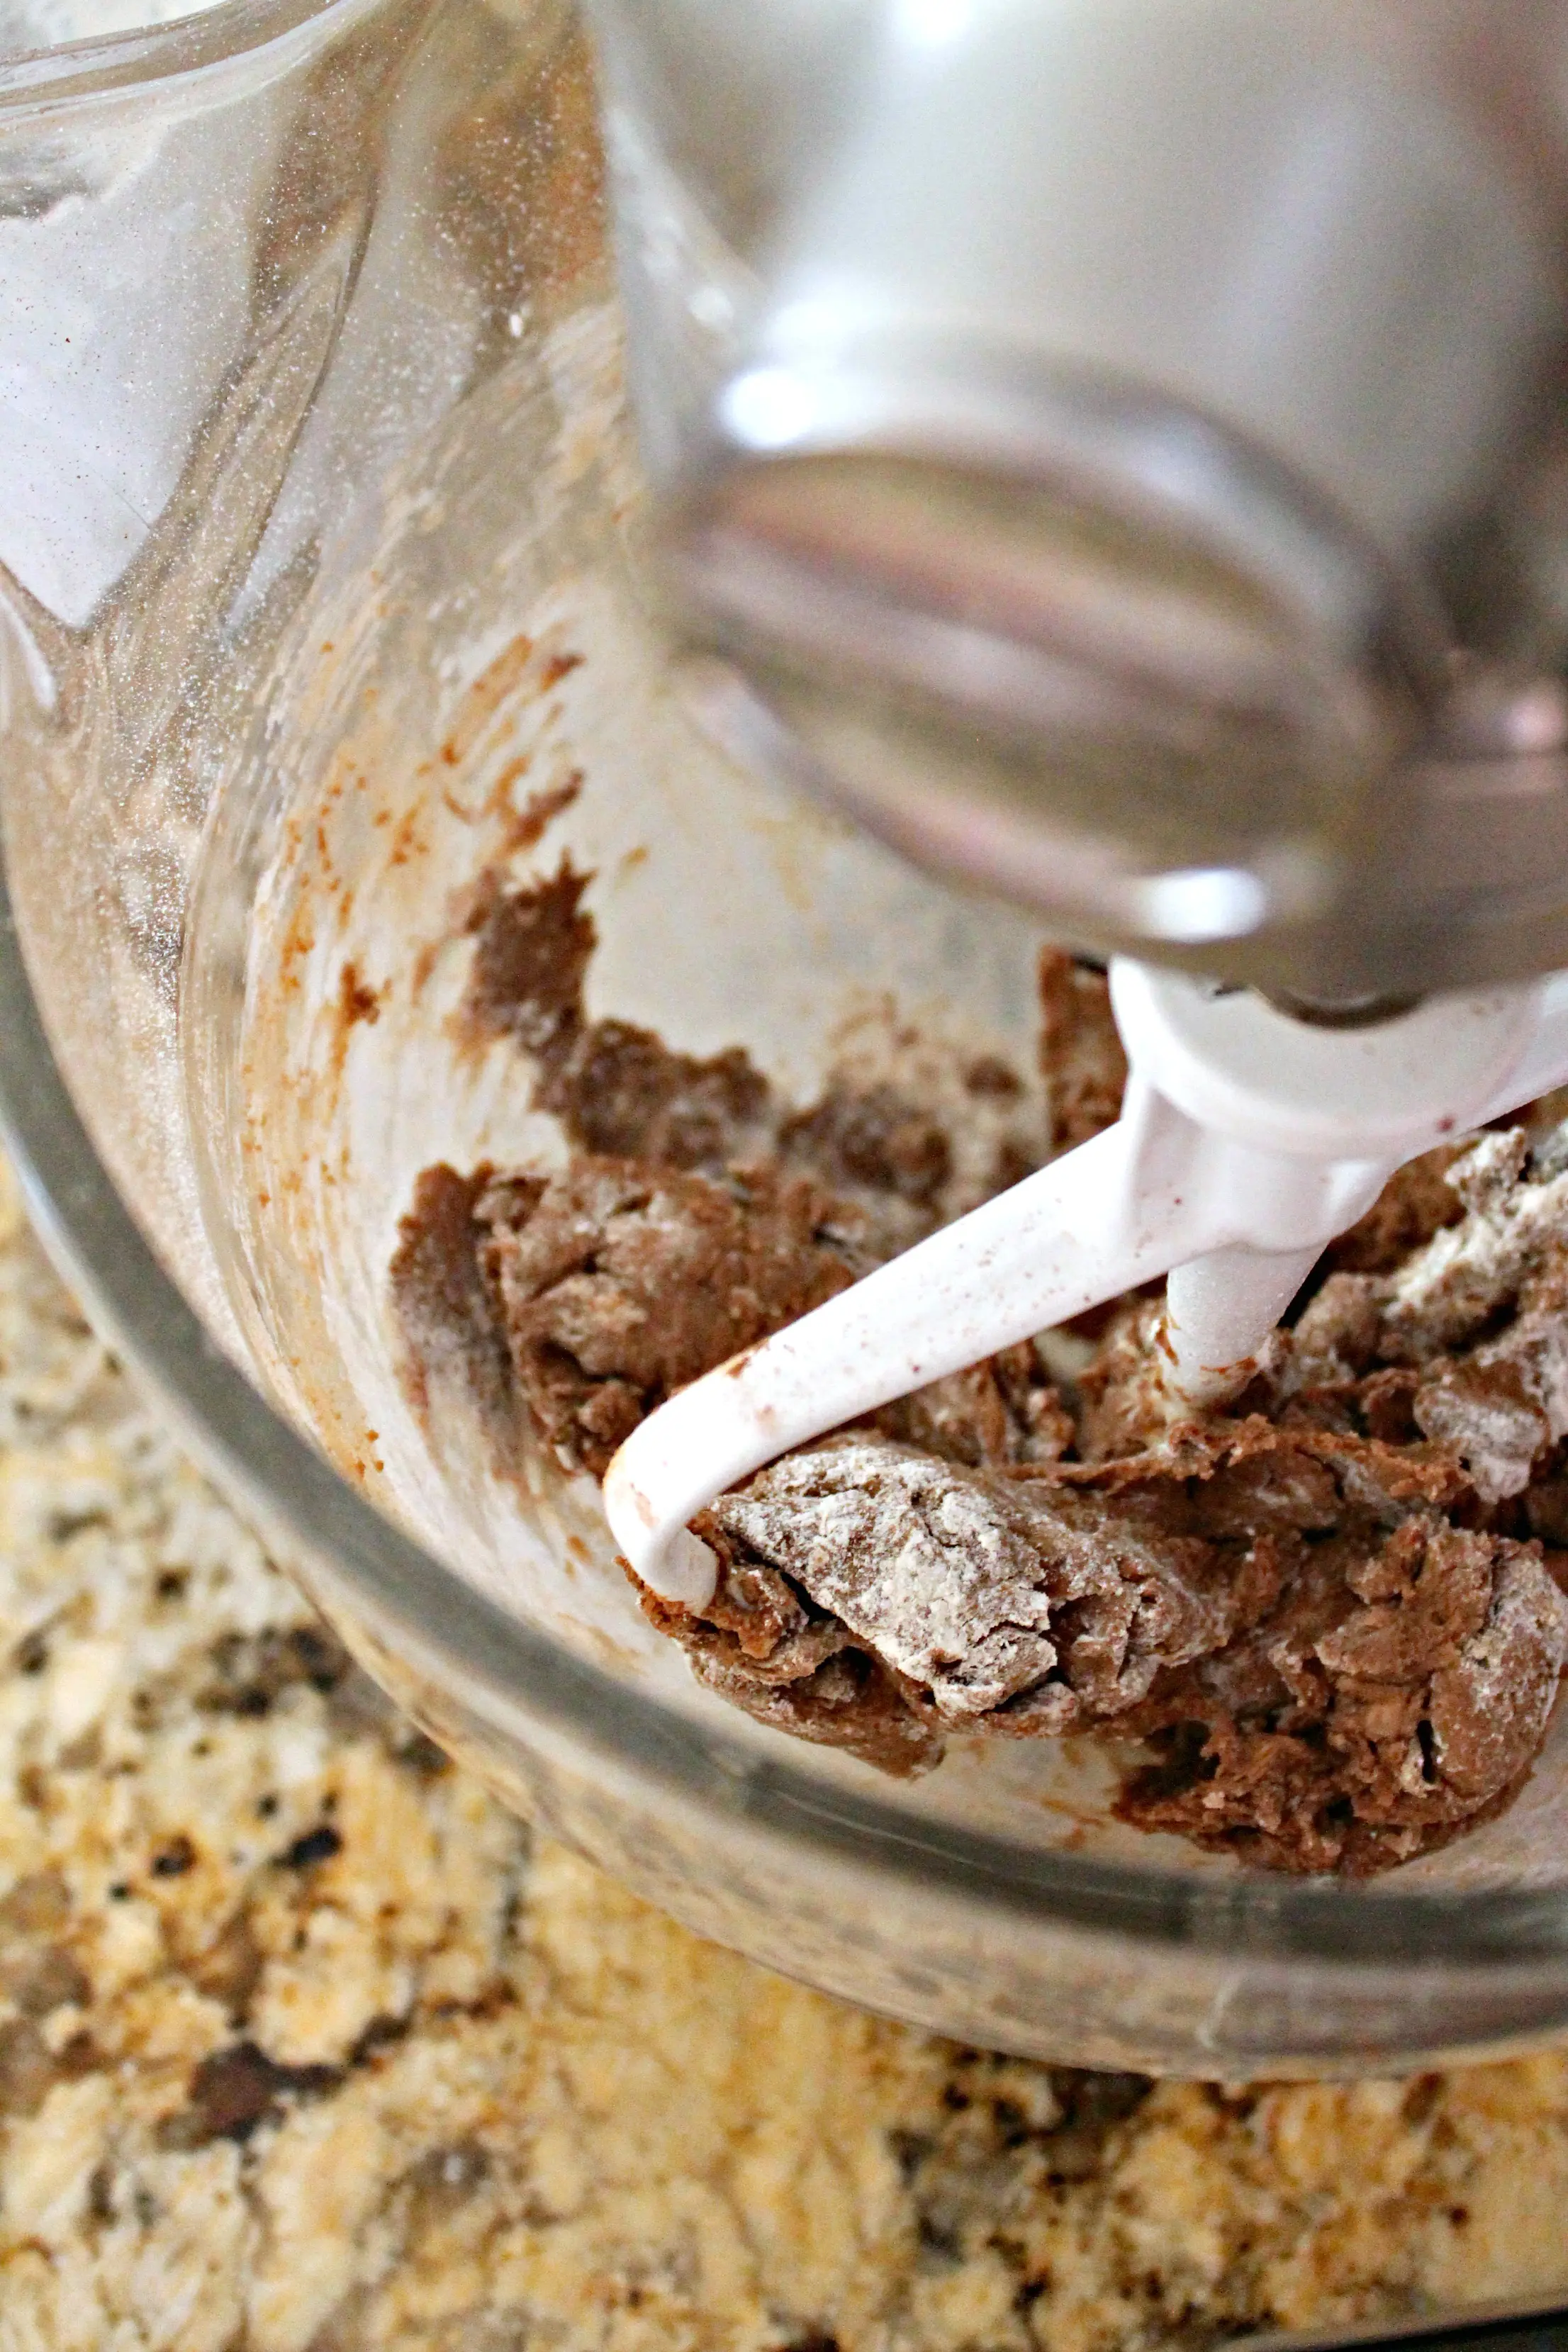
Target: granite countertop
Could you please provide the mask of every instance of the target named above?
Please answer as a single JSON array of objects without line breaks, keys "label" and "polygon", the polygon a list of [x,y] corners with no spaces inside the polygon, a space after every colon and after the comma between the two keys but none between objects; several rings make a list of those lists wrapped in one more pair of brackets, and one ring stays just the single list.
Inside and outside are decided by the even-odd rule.
[{"label": "granite countertop", "polygon": [[140,1405],[41,1260],[0,1168],[0,2352],[1092,2352],[1568,2288],[1568,2054],[1356,2088],[1158,2086],[981,2056],[855,2012],[699,1942],[506,1815],[389,1707]]}]

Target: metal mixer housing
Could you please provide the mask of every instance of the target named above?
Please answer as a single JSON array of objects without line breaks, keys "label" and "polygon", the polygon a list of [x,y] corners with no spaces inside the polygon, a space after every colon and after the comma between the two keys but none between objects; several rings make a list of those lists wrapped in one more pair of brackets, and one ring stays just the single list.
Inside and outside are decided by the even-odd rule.
[{"label": "metal mixer housing", "polygon": [[1562,387],[1568,353],[1568,6],[1563,0],[595,0],[638,430],[655,490],[660,590],[713,719],[752,754],[785,766],[919,857],[1036,904],[1062,935],[1334,1004],[1510,980],[1568,962],[1568,468]]}]

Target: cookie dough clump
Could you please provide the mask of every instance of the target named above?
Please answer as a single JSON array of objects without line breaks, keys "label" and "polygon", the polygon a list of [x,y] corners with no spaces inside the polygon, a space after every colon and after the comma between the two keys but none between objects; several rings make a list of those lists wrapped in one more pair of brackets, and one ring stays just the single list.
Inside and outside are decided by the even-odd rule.
[{"label": "cookie dough clump", "polygon": [[[1018,1347],[773,1465],[698,1520],[721,1570],[713,1601],[695,1613],[644,1591],[643,1605],[709,1685],[763,1721],[905,1776],[931,1769],[951,1739],[1102,1733],[1142,1752],[1120,1800],[1126,1820],[1288,1871],[1373,1873],[1415,1856],[1503,1809],[1531,1772],[1568,1654],[1568,1130],[1522,1127],[1415,1162],[1324,1260],[1314,1290],[1229,1412],[1171,1426],[1152,1379],[1159,1301],[1134,1297],[1089,1321],[1070,1355],[1047,1341]],[[741,1053],[698,1061],[624,1024],[589,1021],[582,997],[594,940],[580,878],[565,867],[549,883],[480,906],[470,1013],[531,1055],[535,1101],[559,1117],[571,1153],[557,1173],[426,1171],[392,1269],[416,1384],[442,1349],[461,1354],[498,1432],[524,1421],[566,1470],[602,1474],[617,1445],[668,1394],[813,1307],[958,1208],[952,1171],[974,1160],[965,1121],[1000,1118],[994,1184],[1028,1166],[1016,1076],[990,1060],[942,1105],[883,1082],[834,1085],[804,1111],[783,1106]],[[1124,1075],[1101,976],[1053,952],[1042,960],[1044,1119],[1035,1154],[1079,1141],[1114,1117]]]},{"label": "cookie dough clump", "polygon": [[811,1181],[766,1163],[710,1179],[637,1160],[583,1155],[554,1181],[519,1176],[493,1181],[475,1199],[472,1214],[480,1270],[495,1306],[517,1389],[541,1432],[564,1463],[602,1475],[616,1448],[647,1414],[700,1373],[826,1301],[853,1280],[856,1262],[848,1219],[835,1225],[836,1203]]}]

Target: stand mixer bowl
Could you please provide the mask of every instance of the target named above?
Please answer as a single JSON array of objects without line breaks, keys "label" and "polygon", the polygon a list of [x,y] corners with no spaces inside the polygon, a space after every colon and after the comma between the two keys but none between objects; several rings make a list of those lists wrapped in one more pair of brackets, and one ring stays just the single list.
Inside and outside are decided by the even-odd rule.
[{"label": "stand mixer bowl", "polygon": [[1568,729],[1562,593],[1567,9],[1475,0],[1370,10],[1352,0],[589,0],[602,39],[634,394],[660,515],[663,593],[673,622],[705,664],[716,720],[940,872],[969,874],[1043,910],[1069,937],[1325,1004],[1508,981],[1568,962]]},{"label": "stand mixer bowl", "polygon": [[[643,492],[624,415],[618,319],[605,263],[587,59],[574,16],[550,0],[333,0],[322,9],[232,0],[198,23],[0,68],[0,182],[34,192],[0,221],[5,282],[27,257],[38,304],[27,361],[86,350],[78,436],[133,519],[118,541],[62,492],[1,545],[5,921],[0,927],[0,1109],[40,1226],[101,1326],[379,1680],[503,1798],[701,1931],[839,1994],[968,2040],[1082,2063],[1211,2075],[1375,2071],[1531,2042],[1568,2030],[1568,1728],[1561,1724],[1511,1813],[1373,1888],[1258,1877],[1116,1825],[1101,1750],[1040,1742],[963,1753],[910,1787],[757,1727],[700,1690],[637,1613],[591,1489],[534,1457],[498,1478],[458,1400],[434,1389],[417,1412],[400,1379],[385,1267],[419,1168],[558,1153],[511,1048],[461,1034],[467,911],[487,871],[518,882],[571,860],[595,877],[594,1010],[647,1024],[689,1052],[743,1044],[779,1087],[804,1102],[842,1055],[914,1055],[934,1075],[979,1049],[1030,1066],[1036,921],[935,882],[791,792],[731,766],[685,715],[643,602]],[[161,222],[134,333],[152,404],[109,402],[113,240]],[[93,417],[119,420],[130,455],[115,478]]]}]

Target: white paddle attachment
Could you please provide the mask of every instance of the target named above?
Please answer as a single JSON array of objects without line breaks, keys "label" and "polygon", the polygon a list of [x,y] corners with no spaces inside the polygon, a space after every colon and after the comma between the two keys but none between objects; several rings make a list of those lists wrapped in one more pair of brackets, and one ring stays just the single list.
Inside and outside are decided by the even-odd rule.
[{"label": "white paddle attachment", "polygon": [[1131,1071],[1119,1122],[668,1401],[632,1434],[611,1463],[603,1491],[612,1532],[638,1577],[665,1597],[700,1608],[713,1591],[715,1560],[687,1523],[716,1496],[780,1455],[921,1386],[1167,1274],[1165,1384],[1173,1412],[1215,1404],[1237,1391],[1259,1348],[1326,1244],[1364,1213],[1399,1165],[1568,1081],[1568,976],[1484,995],[1431,999],[1400,1016],[1359,1028],[1326,1027],[1291,1017],[1255,995],[1124,961],[1111,967],[1112,1003]]}]

